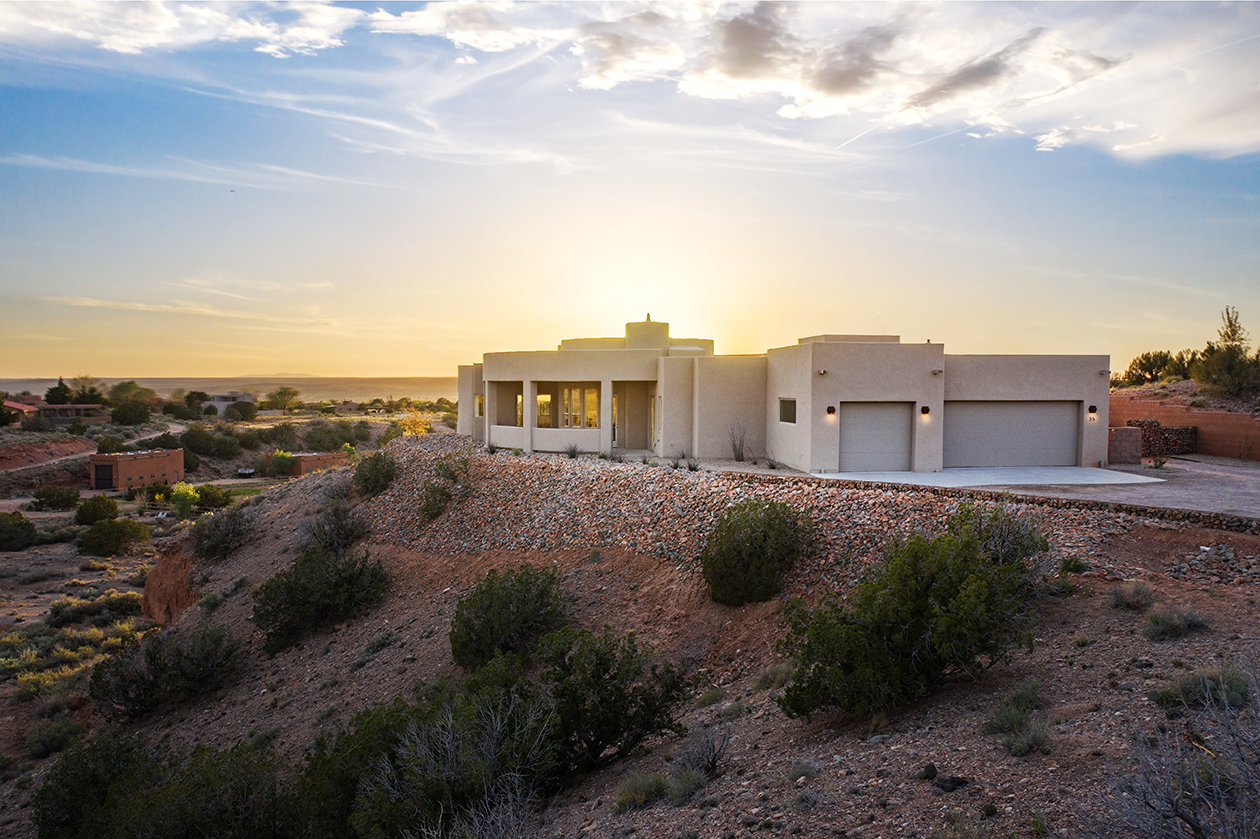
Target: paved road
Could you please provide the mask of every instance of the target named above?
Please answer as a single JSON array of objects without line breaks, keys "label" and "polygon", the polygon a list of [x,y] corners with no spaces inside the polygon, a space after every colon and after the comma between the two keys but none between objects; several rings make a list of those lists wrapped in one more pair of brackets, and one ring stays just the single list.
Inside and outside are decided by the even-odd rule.
[{"label": "paved road", "polygon": [[1141,505],[1260,517],[1260,463],[1199,455],[1172,458],[1161,470],[1143,466],[1110,466],[1109,470],[1162,478],[1162,482],[1115,485],[1037,486],[1012,484],[989,486],[984,488],[1006,490],[1021,494],[1053,497],[1090,499]]},{"label": "paved road", "polygon": [[[5,469],[0,469],[0,472],[13,472],[37,468],[64,461],[84,457],[92,453],[90,450],[78,453],[54,458],[36,463]],[[163,430],[150,433],[127,442],[132,444],[157,437],[167,432],[177,435],[181,434],[187,428],[183,424],[172,422]]]}]

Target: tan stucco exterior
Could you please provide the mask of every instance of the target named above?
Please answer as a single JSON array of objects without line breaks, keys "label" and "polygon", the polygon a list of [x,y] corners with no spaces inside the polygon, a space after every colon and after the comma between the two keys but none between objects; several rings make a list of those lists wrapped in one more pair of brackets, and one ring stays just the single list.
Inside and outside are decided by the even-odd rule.
[{"label": "tan stucco exterior", "polygon": [[[1027,442],[1035,458],[1037,433],[1055,437],[1062,458],[1066,440],[1075,439],[1073,463],[1095,466],[1105,462],[1107,447],[1108,356],[946,355],[942,344],[904,344],[893,335],[817,335],[757,356],[715,356],[712,340],[670,338],[667,324],[649,321],[627,324],[625,338],[565,339],[556,351],[488,353],[481,363],[459,367],[459,433],[487,443],[530,451],[559,452],[574,444],[581,451],[650,450],[661,457],[731,458],[734,432],[742,432],[747,457],[770,457],[799,470],[826,473],[858,461],[841,449],[855,438],[853,422],[880,423],[879,417],[895,417],[881,438],[880,428],[868,428],[861,444],[894,447],[892,462],[906,462],[912,471],[940,471],[946,459],[944,425],[952,401],[955,417],[974,416],[987,405],[1024,406],[1029,410],[992,410],[987,422],[1012,450]],[[1049,431],[1020,425],[1023,416],[1059,424]],[[841,434],[840,419],[847,416],[846,432]]]}]

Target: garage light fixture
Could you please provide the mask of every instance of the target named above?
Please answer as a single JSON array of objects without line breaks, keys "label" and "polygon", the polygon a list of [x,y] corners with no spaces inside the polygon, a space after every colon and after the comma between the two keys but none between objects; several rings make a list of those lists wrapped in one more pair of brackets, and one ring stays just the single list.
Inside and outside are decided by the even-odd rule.
[{"label": "garage light fixture", "polygon": [[930,415],[930,407],[925,405],[921,407],[921,415]]},{"label": "garage light fixture", "polygon": [[827,415],[836,415],[836,406],[827,406],[826,411]]},{"label": "garage light fixture", "polygon": [[1111,372],[1112,371],[1104,369],[1098,371],[1100,375],[1104,376],[1108,376]]},{"label": "garage light fixture", "polygon": [[1088,413],[1092,415],[1097,413],[1097,405],[1090,405],[1088,408]]},{"label": "garage light fixture", "polygon": [[1091,422],[1097,422],[1097,406],[1091,404],[1088,408],[1088,420]]}]

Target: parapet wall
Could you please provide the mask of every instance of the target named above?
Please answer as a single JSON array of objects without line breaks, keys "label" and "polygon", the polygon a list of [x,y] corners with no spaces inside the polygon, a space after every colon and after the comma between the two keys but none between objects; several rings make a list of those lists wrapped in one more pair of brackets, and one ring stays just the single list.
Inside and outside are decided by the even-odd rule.
[{"label": "parapet wall", "polygon": [[1125,426],[1129,420],[1156,420],[1164,426],[1188,426],[1197,428],[1197,451],[1202,454],[1256,461],[1260,461],[1260,422],[1250,415],[1203,410],[1160,401],[1142,400],[1112,394],[1110,401],[1109,426]]}]

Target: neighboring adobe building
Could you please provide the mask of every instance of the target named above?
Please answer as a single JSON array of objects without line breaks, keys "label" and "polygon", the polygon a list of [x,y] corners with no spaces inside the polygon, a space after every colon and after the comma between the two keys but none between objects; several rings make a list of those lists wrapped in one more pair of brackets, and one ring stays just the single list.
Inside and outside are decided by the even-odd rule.
[{"label": "neighboring adobe building", "polygon": [[349,464],[349,457],[347,453],[339,451],[337,452],[300,452],[292,453],[293,460],[288,473],[296,478],[324,469],[345,466]]},{"label": "neighboring adobe building", "polygon": [[89,455],[89,485],[91,489],[113,489],[118,490],[160,483],[173,485],[184,479],[184,454],[182,449],[171,449]]},{"label": "neighboring adobe building", "polygon": [[898,336],[820,335],[759,355],[714,356],[712,340],[671,338],[667,323],[653,322],[627,323],[625,338],[564,339],[556,351],[487,353],[480,364],[459,366],[459,432],[485,443],[531,451],[559,452],[574,444],[584,452],[639,449],[664,457],[686,454],[702,458],[730,458],[738,438],[749,456],[770,457],[796,469],[818,473],[853,471],[936,471],[951,467],[1022,466],[1100,466],[1106,462],[1108,437],[1109,355],[945,355],[943,344],[901,344]]}]

